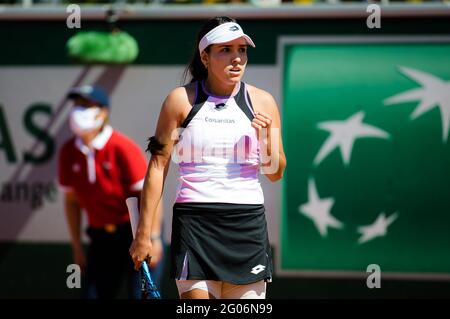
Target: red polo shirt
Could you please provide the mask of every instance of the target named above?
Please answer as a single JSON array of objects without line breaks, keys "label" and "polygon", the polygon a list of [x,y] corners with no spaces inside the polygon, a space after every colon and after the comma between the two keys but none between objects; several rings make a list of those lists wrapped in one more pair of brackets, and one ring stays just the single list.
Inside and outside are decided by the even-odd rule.
[{"label": "red polo shirt", "polygon": [[137,196],[142,188],[147,166],[147,162],[143,153],[134,141],[107,125],[93,141],[93,149],[91,150],[82,143],[81,139],[75,137],[67,141],[62,147],[59,154],[58,177],[61,188],[65,191],[74,191],[81,206],[87,211],[88,223],[91,227],[103,227],[107,224],[119,224],[130,220],[125,200],[131,196]]}]

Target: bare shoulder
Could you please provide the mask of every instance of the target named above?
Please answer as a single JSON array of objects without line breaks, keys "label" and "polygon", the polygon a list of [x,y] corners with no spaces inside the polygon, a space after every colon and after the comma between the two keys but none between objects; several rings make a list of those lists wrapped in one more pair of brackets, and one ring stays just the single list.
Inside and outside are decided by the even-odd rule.
[{"label": "bare shoulder", "polygon": [[192,104],[195,96],[195,83],[191,83],[184,86],[181,86],[176,88],[169,92],[163,104],[167,104],[171,106],[175,107],[178,105],[182,105],[187,103]]},{"label": "bare shoulder", "polygon": [[273,114],[278,112],[278,106],[276,101],[272,95],[268,92],[264,90],[251,85],[247,84],[247,89],[255,111],[261,111],[267,113]]},{"label": "bare shoulder", "polygon": [[162,112],[170,114],[172,116],[176,116],[180,120],[186,117],[190,110],[194,102],[195,96],[195,89],[196,91],[195,83],[191,83],[184,86],[178,87],[170,91],[163,103]]}]

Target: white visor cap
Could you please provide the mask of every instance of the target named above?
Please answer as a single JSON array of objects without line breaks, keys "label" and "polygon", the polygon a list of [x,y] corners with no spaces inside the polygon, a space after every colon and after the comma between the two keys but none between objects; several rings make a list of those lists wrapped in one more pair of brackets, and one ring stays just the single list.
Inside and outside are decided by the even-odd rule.
[{"label": "white visor cap", "polygon": [[216,27],[207,33],[201,40],[198,47],[201,54],[205,48],[212,44],[225,43],[236,39],[242,37],[246,40],[247,44],[252,45],[250,46],[255,47],[254,43],[250,37],[244,33],[240,25],[234,22],[227,22]]}]

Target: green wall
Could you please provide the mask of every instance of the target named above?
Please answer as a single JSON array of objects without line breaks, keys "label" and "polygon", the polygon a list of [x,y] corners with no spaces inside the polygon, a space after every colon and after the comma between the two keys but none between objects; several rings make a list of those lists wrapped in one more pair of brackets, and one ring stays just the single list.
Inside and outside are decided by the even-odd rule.
[{"label": "green wall", "polygon": [[[305,18],[280,20],[256,19],[239,19],[247,34],[251,36],[257,46],[257,50],[250,50],[250,62],[258,64],[276,64],[276,45],[277,37],[281,35],[355,35],[359,34],[372,35],[407,34],[412,35],[425,34],[444,35],[450,33],[450,27],[447,16],[434,18],[383,18],[381,29],[367,29],[365,18],[345,19],[309,19]],[[0,21],[0,38],[3,44],[0,53],[0,65],[20,65],[29,64],[52,65],[62,65],[70,63],[65,53],[65,42],[78,31],[66,27],[65,20],[59,21]],[[179,64],[183,65],[187,63],[192,51],[196,34],[203,20],[148,20],[144,21],[120,21],[118,26],[132,35],[138,41],[140,48],[140,55],[134,64]],[[102,22],[83,21],[81,30],[106,30],[106,24]]]}]

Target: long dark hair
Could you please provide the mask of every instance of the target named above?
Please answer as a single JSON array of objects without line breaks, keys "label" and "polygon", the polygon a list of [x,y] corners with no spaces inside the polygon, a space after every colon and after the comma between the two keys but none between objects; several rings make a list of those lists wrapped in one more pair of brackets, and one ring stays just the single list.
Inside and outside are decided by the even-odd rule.
[{"label": "long dark hair", "polygon": [[[205,22],[199,31],[196,40],[193,54],[190,61],[188,65],[183,73],[182,82],[186,84],[186,80],[190,75],[190,83],[200,80],[206,79],[208,74],[207,70],[202,62],[200,57],[200,53],[198,47],[199,43],[205,34],[206,34],[210,31],[219,25],[229,22],[236,22],[236,20],[232,18],[225,16],[217,16]],[[209,46],[204,50],[209,53]]]}]

